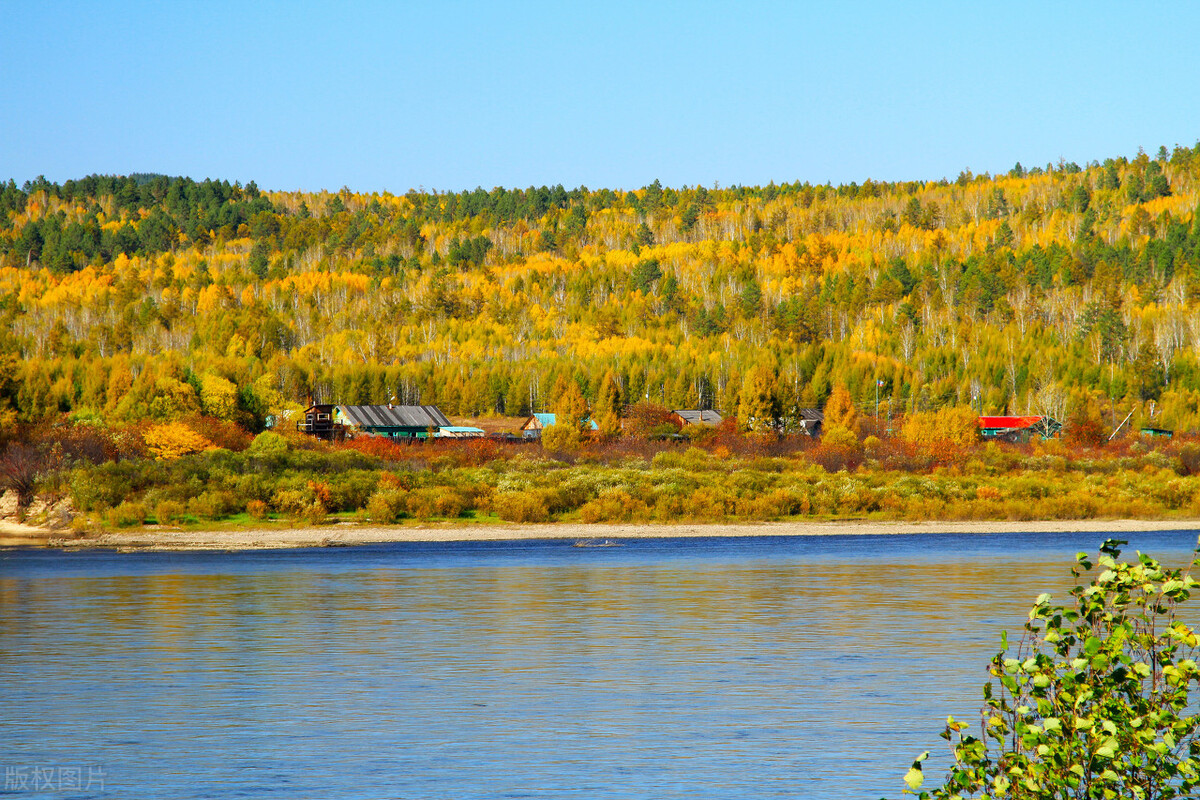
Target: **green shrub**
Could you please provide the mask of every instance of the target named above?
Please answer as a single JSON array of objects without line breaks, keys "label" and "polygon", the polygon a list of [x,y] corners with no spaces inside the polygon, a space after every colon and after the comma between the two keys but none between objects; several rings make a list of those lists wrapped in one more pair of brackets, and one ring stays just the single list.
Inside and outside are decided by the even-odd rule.
[{"label": "green shrub", "polygon": [[273,492],[268,477],[258,473],[250,473],[234,477],[230,482],[232,490],[240,497],[248,502],[252,500],[263,501],[269,501]]},{"label": "green shrub", "polygon": [[430,459],[429,464],[429,470],[435,474],[444,472],[453,469],[456,465],[456,459],[452,456],[448,454],[441,454]]},{"label": "green shrub", "polygon": [[1168,509],[1175,510],[1190,506],[1196,493],[1196,485],[1189,479],[1175,479],[1157,486],[1153,491],[1153,496]]},{"label": "green shrub", "polygon": [[654,455],[651,460],[651,466],[655,469],[680,469],[685,468],[686,464],[683,455],[676,451],[663,451]]},{"label": "green shrub", "polygon": [[105,520],[111,527],[129,527],[143,524],[148,516],[146,507],[142,503],[126,501],[106,511],[104,515]]},{"label": "green shrub", "polygon": [[381,524],[392,524],[401,518],[407,515],[407,492],[402,489],[391,488],[393,489],[379,489],[370,497],[365,507],[368,518],[373,522]]},{"label": "green shrub", "polygon": [[183,519],[187,509],[186,503],[180,501],[167,499],[159,502],[155,505],[155,518],[160,525],[171,525]]},{"label": "green shrub", "polygon": [[547,522],[551,517],[543,496],[539,492],[530,491],[528,492],[506,492],[496,494],[492,499],[492,508],[500,519],[515,522]]},{"label": "green shrub", "polygon": [[664,522],[669,522],[681,520],[686,516],[686,503],[688,495],[678,491],[667,490],[658,493],[653,510],[654,519]]},{"label": "green shrub", "polygon": [[378,482],[378,475],[375,471],[353,470],[340,475],[330,475],[328,484],[329,496],[329,508],[333,511],[352,511],[365,507],[372,496]]},{"label": "green shrub", "polygon": [[1169,469],[1173,473],[1177,473],[1183,469],[1183,465],[1174,458],[1172,458],[1161,450],[1153,450],[1141,457],[1141,462],[1149,467],[1153,467],[1157,469]]},{"label": "green shrub", "polygon": [[289,447],[286,438],[279,434],[271,431],[265,431],[257,435],[246,450],[248,454],[256,456],[284,456],[288,451]]},{"label": "green shrub", "polygon": [[650,509],[646,502],[620,489],[611,489],[579,508],[580,519],[586,523],[609,522],[624,522],[645,520],[650,517]]},{"label": "green shrub", "polygon": [[214,520],[221,519],[244,508],[244,503],[239,502],[232,492],[226,491],[209,491],[189,500],[187,505],[189,513],[201,519]]},{"label": "green shrub", "polygon": [[807,498],[797,490],[778,488],[769,492],[738,498],[735,505],[736,512],[739,517],[756,520],[769,520],[792,516],[807,511],[808,505]]},{"label": "green shrub", "polygon": [[1042,498],[1048,496],[1051,492],[1051,486],[1046,479],[1039,477],[1022,476],[1008,483],[1007,492],[1010,497],[1029,500]]},{"label": "green shrub", "polygon": [[880,509],[880,496],[873,490],[866,486],[850,484],[840,494],[838,498],[839,509],[842,513],[851,514],[869,513]]},{"label": "green shrub", "polygon": [[318,500],[309,504],[300,511],[299,518],[305,522],[312,525],[319,525],[326,522],[328,511],[322,502]]},{"label": "green shrub", "polygon": [[305,489],[279,489],[274,494],[271,500],[271,506],[281,513],[296,517],[313,502],[312,493]]},{"label": "green shrub", "polygon": [[708,521],[724,520],[733,510],[734,502],[733,498],[729,498],[721,491],[713,487],[704,487],[694,490],[684,503],[684,512],[687,518],[695,520]]},{"label": "green shrub", "polygon": [[947,800],[970,797],[1042,798],[1194,798],[1200,785],[1200,723],[1192,690],[1200,685],[1200,641],[1179,608],[1200,585],[1187,571],[1167,568],[1142,553],[1134,563],[1117,561],[1123,541],[1107,540],[1101,548],[1098,574],[1086,585],[1079,580],[1095,566],[1083,552],[1072,570],[1077,582],[1066,605],[1054,605],[1050,594],[1038,596],[1021,636],[1011,643],[1006,633],[1000,635],[1000,652],[990,661],[978,726],[948,718],[942,738],[949,742],[954,761],[943,785],[931,791],[918,791],[924,782],[922,763],[929,753],[919,756],[905,777],[909,793],[923,800]]},{"label": "green shrub", "polygon": [[117,506],[133,493],[132,464],[125,463],[108,463],[93,467],[80,468],[73,471],[70,480],[70,489],[74,505],[78,509],[85,512]]}]

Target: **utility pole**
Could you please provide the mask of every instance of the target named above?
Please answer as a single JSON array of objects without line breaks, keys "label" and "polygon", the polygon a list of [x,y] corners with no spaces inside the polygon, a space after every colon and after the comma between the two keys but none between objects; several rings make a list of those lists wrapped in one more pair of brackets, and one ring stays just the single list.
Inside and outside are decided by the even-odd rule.
[{"label": "utility pole", "polygon": [[878,433],[878,428],[879,416],[878,412],[879,408],[879,389],[882,384],[882,380],[877,379],[875,389],[875,428]]}]

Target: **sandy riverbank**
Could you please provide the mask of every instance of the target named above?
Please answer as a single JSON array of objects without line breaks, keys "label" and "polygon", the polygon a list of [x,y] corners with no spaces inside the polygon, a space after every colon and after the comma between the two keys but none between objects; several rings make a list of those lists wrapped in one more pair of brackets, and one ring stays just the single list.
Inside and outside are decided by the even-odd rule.
[{"label": "sandy riverbank", "polygon": [[477,526],[400,526],[384,527],[348,524],[289,529],[202,531],[162,529],[142,529],[101,533],[77,537],[12,523],[0,523],[0,546],[33,546],[167,550],[235,550],[337,546],[393,542],[482,541],[541,539],[616,539],[670,537],[707,537],[825,535],[895,535],[929,533],[1032,533],[1067,532],[1130,533],[1167,530],[1200,531],[1200,520],[1077,520],[1055,521],[963,521],[893,522],[853,520],[830,522],[717,523],[713,524],[541,524]]},{"label": "sandy riverbank", "polygon": [[12,547],[17,546],[47,546],[50,539],[56,537],[56,533],[47,529],[23,524],[7,520],[0,519],[0,546]]}]

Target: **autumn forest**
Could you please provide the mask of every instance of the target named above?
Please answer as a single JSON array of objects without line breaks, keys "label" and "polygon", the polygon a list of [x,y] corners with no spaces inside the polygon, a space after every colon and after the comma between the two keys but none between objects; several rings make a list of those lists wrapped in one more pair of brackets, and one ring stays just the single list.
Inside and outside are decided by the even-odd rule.
[{"label": "autumn forest", "polygon": [[151,175],[93,176],[58,184],[40,180],[0,187],[0,402],[8,427],[86,423],[114,428],[201,418],[253,434],[303,408],[310,397],[328,402],[434,404],[453,417],[517,416],[553,409],[567,386],[591,409],[607,404],[719,409],[749,432],[794,433],[803,408],[821,408],[837,389],[882,438],[913,416],[969,407],[979,414],[1043,414],[1109,431],[1119,422],[1189,432],[1200,428],[1200,144],[1078,164],[1066,162],[927,182],[669,188],[655,182],[634,191],[556,187],[392,194],[264,191],[255,185]]},{"label": "autumn forest", "polygon": [[262,192],[255,186],[142,175],[9,185],[0,194],[0,306],[5,317],[3,401],[28,422],[61,413],[95,413],[118,420],[167,418],[224,388],[248,423],[313,396],[336,403],[436,403],[449,415],[520,414],[549,409],[557,376],[569,375],[592,400],[606,371],[613,371],[626,397],[677,407],[712,407],[733,412],[751,376],[769,385],[774,414],[786,422],[798,407],[821,406],[839,381],[872,413],[878,386],[885,415],[970,403],[983,413],[1049,413],[1064,420],[1075,405],[1122,412],[1151,400],[1167,427],[1200,428],[1200,237],[1200,147],[1077,166],[1070,163],[939,182],[670,189],[656,183],[632,192],[555,188],[391,195]]}]

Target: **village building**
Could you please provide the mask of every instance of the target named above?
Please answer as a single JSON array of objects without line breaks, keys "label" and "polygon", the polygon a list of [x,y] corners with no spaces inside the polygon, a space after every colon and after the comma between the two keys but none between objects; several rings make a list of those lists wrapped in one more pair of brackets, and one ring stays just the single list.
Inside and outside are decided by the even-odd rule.
[{"label": "village building", "polygon": [[398,439],[416,440],[434,437],[440,429],[453,427],[450,422],[436,406],[354,405],[313,404],[305,411],[304,418],[297,422],[297,430],[328,440],[339,440],[359,434],[378,435]]},{"label": "village building", "polygon": [[457,439],[484,438],[487,433],[481,428],[465,426],[444,426],[439,428],[436,434],[436,438],[453,438]]},{"label": "village building", "polygon": [[1049,416],[1031,415],[1029,416],[981,416],[978,421],[981,438],[1010,442],[1028,442],[1034,436],[1050,438],[1058,435],[1063,425]]},{"label": "village building", "polygon": [[816,437],[820,435],[823,426],[824,416],[823,412],[819,409],[813,408],[803,408],[798,410],[797,417],[797,422],[800,432],[812,437]]},{"label": "village building", "polygon": [[723,420],[722,416],[718,411],[712,410],[700,410],[678,409],[671,412],[677,419],[680,425],[685,427],[691,425],[701,425],[709,427],[715,427],[721,424]]},{"label": "village building", "polygon": [[319,404],[313,403],[305,410],[303,418],[297,421],[296,426],[298,431],[329,441],[345,439],[345,429],[343,425],[335,423],[334,418],[336,406],[332,404]]},{"label": "village building", "polygon": [[[533,439],[540,439],[543,430],[556,424],[556,415],[552,413],[533,413],[521,427],[520,430],[523,438],[528,440]],[[598,424],[593,420],[584,420],[589,424],[592,431],[598,431]]]}]

